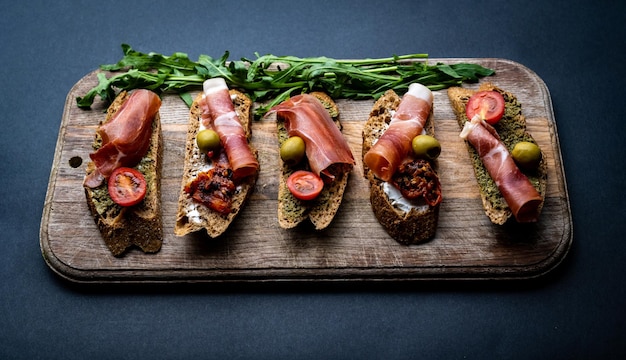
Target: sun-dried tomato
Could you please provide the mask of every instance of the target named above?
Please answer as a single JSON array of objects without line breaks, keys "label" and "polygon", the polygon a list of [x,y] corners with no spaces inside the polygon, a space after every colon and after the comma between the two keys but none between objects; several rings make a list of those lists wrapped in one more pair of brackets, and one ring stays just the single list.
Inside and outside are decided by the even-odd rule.
[{"label": "sun-dried tomato", "polygon": [[195,179],[185,186],[185,191],[196,201],[206,206],[215,211],[225,215],[231,212],[232,197],[235,192],[236,187],[233,181],[233,173],[231,169],[218,164],[207,172],[199,173]]},{"label": "sun-dried tomato", "polygon": [[423,198],[427,204],[433,206],[441,202],[441,186],[437,175],[428,161],[423,159],[410,159],[403,162],[393,176],[392,183],[399,189],[403,196],[409,199]]}]

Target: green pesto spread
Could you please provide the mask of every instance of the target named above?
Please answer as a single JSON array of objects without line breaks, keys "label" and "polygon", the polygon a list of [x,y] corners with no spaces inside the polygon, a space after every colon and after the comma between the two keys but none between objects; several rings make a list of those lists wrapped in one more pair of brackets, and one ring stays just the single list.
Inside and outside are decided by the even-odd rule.
[{"label": "green pesto spread", "polygon": [[106,215],[113,217],[121,211],[121,207],[115,203],[113,201],[109,195],[106,180],[105,180],[104,184],[96,188],[91,189],[92,196],[92,200],[95,205],[96,210],[99,215],[105,217],[105,213],[109,213]]},{"label": "green pesto spread", "polygon": [[328,112],[332,119],[333,118],[334,119],[338,117],[339,113],[338,114],[338,109],[332,104],[328,102],[324,99],[320,97],[317,97],[324,107]]}]

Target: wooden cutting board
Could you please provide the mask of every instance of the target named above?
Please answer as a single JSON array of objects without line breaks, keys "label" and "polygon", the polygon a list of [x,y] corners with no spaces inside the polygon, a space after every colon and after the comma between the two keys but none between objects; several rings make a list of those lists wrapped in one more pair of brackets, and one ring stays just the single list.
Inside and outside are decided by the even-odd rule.
[{"label": "wooden cutting board", "polygon": [[[173,233],[178,195],[181,186],[188,108],[176,94],[164,94],[161,111],[164,139],[164,158],[162,188],[164,239],[161,251],[155,254],[145,254],[135,248],[118,258],[112,256],[103,241],[86,204],[82,183],[95,130],[99,121],[104,118],[105,105],[97,99],[91,110],[80,110],[74,100],[97,84],[96,71],[85,76],[69,91],[62,119],[41,222],[40,244],[44,259],[51,269],[63,277],[76,282],[179,282],[300,280],[305,281],[450,279],[501,279],[538,277],[555,268],[567,254],[572,241],[572,220],[557,130],[549,92],[543,81],[534,72],[519,64],[505,59],[430,59],[431,62],[473,62],[496,70],[496,75],[483,79],[515,94],[522,103],[528,128],[546,155],[549,169],[546,199],[540,222],[528,225],[509,224],[501,226],[492,224],[484,214],[469,158],[445,90],[434,92],[434,113],[436,134],[442,146],[439,167],[443,195],[436,237],[425,244],[409,246],[401,245],[389,237],[374,217],[369,201],[368,181],[362,176],[361,131],[374,101],[337,100],[344,132],[357,161],[341,207],[329,229],[317,232],[309,225],[285,231],[277,225],[277,177],[279,173],[275,118],[271,116],[254,122],[252,143],[259,149],[261,172],[253,195],[232,226],[221,238],[212,240],[202,233],[176,238]],[[474,89],[478,84],[463,85]]]}]

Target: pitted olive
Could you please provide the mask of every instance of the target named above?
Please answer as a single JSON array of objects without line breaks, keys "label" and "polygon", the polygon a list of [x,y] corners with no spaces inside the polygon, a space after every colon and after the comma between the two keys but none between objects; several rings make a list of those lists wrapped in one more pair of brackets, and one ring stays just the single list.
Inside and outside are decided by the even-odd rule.
[{"label": "pitted olive", "polygon": [[302,138],[297,136],[293,136],[284,141],[280,149],[280,156],[283,161],[288,165],[295,165],[301,161],[305,154],[305,144]]},{"label": "pitted olive", "polygon": [[513,158],[520,168],[527,170],[532,170],[537,168],[542,158],[542,155],[539,147],[535,144],[531,142],[522,141],[517,143],[512,150],[511,154]]},{"label": "pitted olive", "polygon": [[208,129],[204,129],[199,132],[196,137],[196,140],[199,150],[204,153],[211,151],[217,150],[220,145],[220,139],[218,134],[214,130]]},{"label": "pitted olive", "polygon": [[413,138],[412,143],[412,147],[414,152],[417,157],[432,160],[436,159],[440,155],[441,151],[441,147],[439,141],[435,138],[429,135],[422,134],[417,136]]}]

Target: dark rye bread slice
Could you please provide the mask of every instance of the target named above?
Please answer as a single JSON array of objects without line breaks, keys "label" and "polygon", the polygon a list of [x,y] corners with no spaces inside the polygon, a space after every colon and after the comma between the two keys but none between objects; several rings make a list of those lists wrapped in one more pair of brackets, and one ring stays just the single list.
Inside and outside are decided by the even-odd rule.
[{"label": "dark rye bread slice", "polygon": [[[258,171],[255,175],[247,177],[237,184],[237,190],[232,199],[231,212],[227,215],[223,215],[205,206],[194,201],[184,190],[185,186],[195,178],[200,168],[207,164],[205,155],[200,153],[196,141],[196,136],[199,130],[202,112],[200,104],[202,92],[195,99],[190,109],[190,115],[188,124],[183,174],[174,231],[176,236],[181,236],[204,229],[211,238],[217,237],[224,233],[236,217],[254,189],[258,175]],[[251,114],[252,102],[248,96],[236,90],[229,90],[235,109],[245,131],[249,142],[251,138],[251,125],[252,121]],[[257,156],[257,151],[250,145],[253,155]],[[196,213],[190,213],[194,209]]]},{"label": "dark rye bread slice", "polygon": [[[278,217],[279,225],[285,229],[294,228],[308,218],[317,230],[321,230],[329,226],[338,210],[342,201],[352,166],[344,164],[338,165],[336,179],[330,184],[326,184],[318,197],[313,200],[305,201],[295,198],[287,188],[287,178],[294,172],[298,170],[309,170],[305,160],[297,166],[288,166],[279,159],[282,170],[279,181],[278,196]],[[336,125],[341,131],[341,124],[339,118],[339,111],[336,104],[327,94],[319,92],[310,93],[319,100],[328,111]],[[284,125],[284,119],[277,115],[277,128],[279,147],[290,137]]]},{"label": "dark rye bread slice", "polygon": [[[163,145],[160,117],[158,112],[152,123],[152,133],[148,152],[135,168],[143,174],[147,182],[146,196],[139,204],[129,207],[122,207],[113,202],[108,192],[106,183],[96,188],[84,187],[88,205],[105,242],[111,253],[115,256],[120,256],[129,248],[134,245],[147,253],[157,252],[161,249],[163,234],[161,200],[161,176]],[[130,94],[123,90],[109,106],[104,123],[109,121],[121,106]],[[101,146],[101,137],[96,133],[93,147],[95,151]],[[94,162],[88,162],[86,170],[88,175],[96,169]]]},{"label": "dark rye bread slice", "polygon": [[[394,206],[383,189],[383,181],[376,177],[364,162],[364,175],[370,182],[370,202],[374,213],[377,219],[390,236],[400,243],[407,245],[422,243],[435,236],[439,215],[439,204],[418,209],[413,207],[407,212]],[[401,99],[393,90],[389,90],[376,101],[365,124],[362,132],[363,138],[362,157],[368,152],[378,138],[383,134],[391,120],[392,112],[396,110],[400,103]],[[425,132],[434,137],[434,128],[433,113],[432,108],[425,127]],[[436,161],[430,163],[436,172]]]},{"label": "dark rye bread slice", "polygon": [[[470,97],[478,91],[497,91],[502,94],[505,101],[505,112],[503,117],[494,127],[503,142],[510,152],[518,141],[536,142],[532,136],[526,129],[526,121],[521,108],[521,104],[513,94],[499,88],[492,83],[484,83],[476,90],[459,87],[452,87],[448,89],[448,96],[461,130],[466,122],[470,120],[466,117],[466,105]],[[503,225],[512,215],[511,211],[495,183],[488,173],[477,152],[469,142],[465,141],[479,187],[483,207],[487,216],[494,224]],[[537,169],[529,172],[521,169],[544,199],[546,190],[547,178],[547,162],[542,151],[542,159]]]}]

